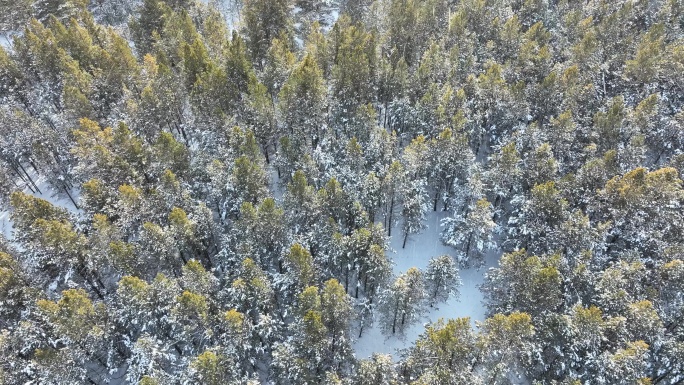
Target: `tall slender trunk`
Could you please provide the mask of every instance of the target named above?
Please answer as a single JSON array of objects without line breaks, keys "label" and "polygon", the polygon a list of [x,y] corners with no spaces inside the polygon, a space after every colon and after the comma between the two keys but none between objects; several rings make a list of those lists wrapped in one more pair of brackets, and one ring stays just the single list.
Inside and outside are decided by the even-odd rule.
[{"label": "tall slender trunk", "polygon": [[68,187],[63,185],[63,189],[76,209],[79,210],[80,208],[74,199],[69,191]]},{"label": "tall slender trunk", "polygon": [[435,191],[433,206],[433,211],[437,212],[437,207],[439,198],[439,194],[440,190],[438,187]]},{"label": "tall slender trunk", "polygon": [[87,271],[86,267],[83,263],[79,263],[80,266],[76,269],[78,273],[83,279],[91,288],[101,300],[104,300],[104,296],[100,289],[97,286],[90,275]]},{"label": "tall slender trunk", "polygon": [[36,165],[35,166],[35,162],[29,157],[28,161],[29,163],[37,174],[39,173],[39,171]]},{"label": "tall slender trunk", "polygon": [[441,285],[441,277],[440,277],[435,284],[435,289],[433,294],[432,299],[430,306],[430,307],[434,307],[435,302],[436,304],[437,297],[439,293],[439,288]]},{"label": "tall slender trunk", "polygon": [[392,334],[395,334],[396,332],[396,327],[398,314],[399,304],[398,299],[395,303],[395,306],[393,319],[392,330]]},{"label": "tall slender trunk", "polygon": [[345,292],[347,292],[348,294],[349,276],[349,264],[347,264],[345,268]]},{"label": "tall slender trunk", "polygon": [[394,208],[394,204],[395,198],[393,193],[390,204],[389,208],[388,219],[388,225],[387,223],[388,231],[388,236],[391,237],[392,229],[392,220]]},{"label": "tall slender trunk", "polygon": [[[16,162],[12,161],[14,162],[10,162],[10,164],[13,170],[16,174],[23,182],[27,184],[27,186],[26,186],[31,192],[35,194],[36,192],[32,185],[28,180],[25,175],[21,172],[19,168],[17,167]],[[15,180],[15,185],[17,185],[16,181]]]},{"label": "tall slender trunk", "polygon": [[473,236],[473,232],[471,232],[469,236],[468,241],[466,245],[465,254],[466,260],[468,260],[469,259],[471,244]]},{"label": "tall slender trunk", "polygon": [[23,172],[28,180],[33,186],[36,191],[41,194],[42,194],[42,192],[38,187],[37,185],[30,176],[25,169],[21,163],[22,162],[16,162],[19,167]]}]

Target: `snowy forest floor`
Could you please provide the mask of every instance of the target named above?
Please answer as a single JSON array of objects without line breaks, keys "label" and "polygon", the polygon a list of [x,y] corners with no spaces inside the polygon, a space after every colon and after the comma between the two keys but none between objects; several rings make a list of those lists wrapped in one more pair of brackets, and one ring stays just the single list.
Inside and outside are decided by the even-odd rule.
[{"label": "snowy forest floor", "polygon": [[[425,324],[442,319],[469,317],[474,327],[476,321],[485,321],[485,308],[483,304],[483,296],[478,286],[484,282],[484,275],[488,268],[496,266],[501,252],[497,250],[492,250],[486,256],[485,267],[460,270],[460,277],[462,281],[458,296],[453,296],[445,303],[440,303],[431,308],[423,316],[420,322],[410,326],[403,337],[384,335],[377,322],[371,327],[364,330],[361,338],[355,341],[354,346],[357,358],[361,359],[370,357],[374,353],[392,354],[395,360],[399,358],[397,352],[403,349],[410,347],[424,330]],[[399,275],[413,266],[425,271],[431,258],[443,255],[454,255],[454,249],[443,244],[440,239],[441,227],[441,220],[448,216],[450,212],[441,211],[431,212],[427,214],[426,223],[427,227],[419,234],[410,236],[404,249],[402,248],[403,236],[401,232],[401,222],[392,231],[390,256],[394,263],[394,274]]]}]

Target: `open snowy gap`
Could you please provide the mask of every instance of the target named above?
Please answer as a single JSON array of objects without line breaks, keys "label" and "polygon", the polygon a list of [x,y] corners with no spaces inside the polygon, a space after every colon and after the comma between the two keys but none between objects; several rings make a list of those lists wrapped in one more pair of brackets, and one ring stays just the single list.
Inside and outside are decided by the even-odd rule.
[{"label": "open snowy gap", "polygon": [[[424,330],[426,324],[442,319],[470,317],[471,324],[476,327],[476,321],[485,321],[485,308],[483,304],[483,296],[478,286],[484,282],[484,274],[491,267],[495,267],[501,253],[496,250],[487,253],[485,265],[479,269],[471,268],[459,271],[462,282],[458,298],[451,297],[446,303],[440,303],[429,309],[420,322],[408,327],[403,339],[396,336],[387,336],[383,334],[376,320],[373,326],[365,329],[360,339],[357,339],[353,345],[357,358],[361,359],[370,357],[374,353],[391,354],[396,361],[399,357],[398,351],[410,347]],[[454,249],[448,246],[443,245],[440,239],[441,228],[440,224],[441,220],[448,216],[450,212],[438,211],[429,213],[426,220],[427,228],[420,234],[410,236],[405,249],[401,248],[403,239],[400,224],[392,231],[390,256],[394,262],[394,274],[398,275],[415,266],[425,272],[430,258],[443,255],[454,255]]]}]

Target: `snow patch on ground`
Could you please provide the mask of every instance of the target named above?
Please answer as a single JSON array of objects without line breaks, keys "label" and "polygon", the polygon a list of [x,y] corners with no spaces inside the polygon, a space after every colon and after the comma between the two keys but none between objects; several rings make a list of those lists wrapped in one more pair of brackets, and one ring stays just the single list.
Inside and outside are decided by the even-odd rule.
[{"label": "snow patch on ground", "polygon": [[283,183],[278,174],[278,170],[275,166],[271,166],[267,168],[270,178],[270,184],[269,184],[274,200],[279,203],[282,204],[285,191],[286,191],[286,185]]},{"label": "snow patch on ground", "polygon": [[[361,359],[370,357],[374,353],[392,354],[394,359],[398,359],[398,351],[410,347],[424,330],[426,323],[444,319],[470,317],[471,322],[476,328],[476,321],[485,321],[485,308],[483,304],[483,296],[478,287],[484,282],[484,275],[488,268],[495,266],[501,253],[497,251],[492,251],[487,256],[485,266],[479,269],[473,268],[461,270],[460,275],[463,284],[459,289],[459,298],[452,297],[445,303],[436,304],[434,308],[429,308],[428,313],[423,316],[422,321],[409,327],[403,340],[396,336],[385,336],[377,323],[363,331],[362,337],[354,342],[354,348],[357,358]],[[444,255],[454,255],[454,248],[443,245],[440,239],[441,228],[440,224],[441,220],[448,216],[449,212],[429,212],[426,220],[427,228],[420,234],[410,236],[405,249],[401,248],[403,239],[400,225],[393,229],[390,256],[394,262],[394,274],[398,275],[413,267],[417,267],[423,271],[427,268],[429,260],[433,257]]]},{"label": "snow patch on ground", "polygon": [[8,211],[2,211],[0,214],[0,233],[4,238],[9,240],[12,236],[13,224],[9,216],[10,216]]},{"label": "snow patch on ground", "polygon": [[6,49],[11,49],[12,43],[12,36],[18,32],[2,32],[4,33],[0,33],[0,46],[1,46]]},{"label": "snow patch on ground", "polygon": [[[79,215],[83,213],[83,211],[77,208],[64,192],[53,189],[47,181],[38,178],[37,183],[40,193],[32,193],[28,188],[24,190],[24,193],[33,195],[34,196],[45,200],[55,206],[60,207],[74,214]],[[71,195],[78,204],[80,194],[80,189],[73,188],[70,192]],[[36,175],[32,175],[32,179],[36,180]]]}]

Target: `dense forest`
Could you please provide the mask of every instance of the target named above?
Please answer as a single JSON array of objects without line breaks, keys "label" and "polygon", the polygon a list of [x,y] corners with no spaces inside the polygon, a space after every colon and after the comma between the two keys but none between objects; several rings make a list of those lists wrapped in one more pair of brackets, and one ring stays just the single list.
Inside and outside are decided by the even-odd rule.
[{"label": "dense forest", "polygon": [[[0,236],[0,384],[272,384],[381,385],[562,384],[671,385],[684,383],[684,0],[0,0],[0,208],[4,235]],[[384,340],[364,341],[370,328],[380,328],[386,338],[401,338],[428,310],[458,295],[461,271],[482,268],[491,255],[497,259],[479,287],[487,317],[475,323],[468,318],[432,319],[417,338],[397,353],[356,357],[355,342],[381,346]],[[391,243],[404,247],[425,232],[438,233],[449,254],[432,256],[427,267],[396,272]],[[427,216],[443,211],[440,228],[426,226]]]}]

